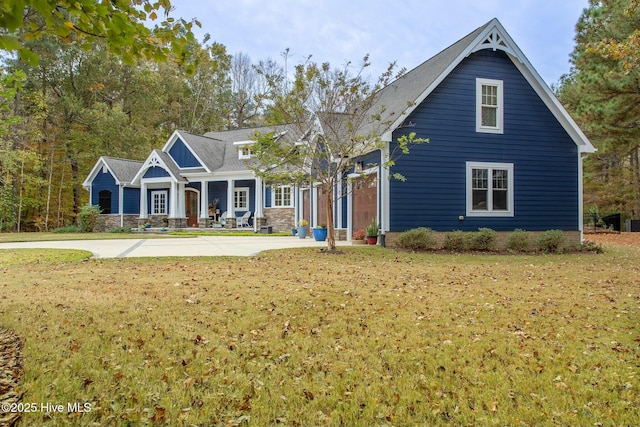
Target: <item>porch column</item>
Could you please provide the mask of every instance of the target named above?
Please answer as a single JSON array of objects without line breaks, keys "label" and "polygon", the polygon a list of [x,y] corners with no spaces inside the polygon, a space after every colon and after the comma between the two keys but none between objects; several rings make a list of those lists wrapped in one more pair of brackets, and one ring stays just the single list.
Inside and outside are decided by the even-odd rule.
[{"label": "porch column", "polygon": [[147,191],[147,186],[145,183],[141,183],[140,194],[140,218],[144,219],[148,218],[147,195],[148,189]]},{"label": "porch column", "polygon": [[254,218],[260,218],[264,217],[264,184],[262,178],[256,178],[255,185],[255,209]]},{"label": "porch column", "polygon": [[347,241],[352,241],[353,227],[353,191],[352,184],[351,180],[348,180],[347,185],[347,195],[348,193],[347,200]]},{"label": "porch column", "polygon": [[118,203],[119,209],[118,211],[120,215],[120,227],[123,227],[124,223],[123,212],[123,207],[124,203],[123,198],[124,194],[124,184],[120,184],[119,186]]},{"label": "porch column", "polygon": [[390,158],[389,143],[387,142],[381,151],[381,155],[380,172],[378,182],[378,187],[380,194],[380,204],[379,208],[380,216],[380,226],[382,235],[387,233],[385,232],[390,230],[390,180],[388,163]]},{"label": "porch column", "polygon": [[177,183],[177,208],[178,218],[186,218],[186,213],[185,190],[185,183]]},{"label": "porch column", "polygon": [[310,228],[318,225],[318,187],[312,184],[310,188],[311,193],[310,194],[311,205],[310,218],[310,222],[313,224],[308,224]]},{"label": "porch column", "polygon": [[200,219],[209,219],[208,208],[208,182],[203,180],[201,181],[200,202],[201,200],[200,209]]},{"label": "porch column", "polygon": [[234,197],[234,182],[236,182],[232,179],[228,179],[227,184],[228,184],[227,191],[227,218],[235,218]]},{"label": "porch column", "polygon": [[177,182],[171,181],[170,185],[169,204],[169,211],[168,218],[179,218],[178,209],[178,187]]},{"label": "porch column", "polygon": [[343,221],[342,210],[343,202],[342,185],[343,173],[339,171],[337,178],[336,187],[335,208],[334,215],[335,221],[335,228],[343,228]]}]

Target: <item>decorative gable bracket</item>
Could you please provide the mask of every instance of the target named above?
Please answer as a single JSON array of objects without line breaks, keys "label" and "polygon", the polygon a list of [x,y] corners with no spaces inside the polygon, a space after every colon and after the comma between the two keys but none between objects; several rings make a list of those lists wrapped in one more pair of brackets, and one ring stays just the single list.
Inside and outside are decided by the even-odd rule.
[{"label": "decorative gable bracket", "polygon": [[492,27],[488,33],[468,54],[474,53],[478,51],[486,49],[490,49],[494,51],[501,50],[507,53],[516,58],[522,62],[517,53],[510,45],[508,37],[503,36],[498,27]]}]

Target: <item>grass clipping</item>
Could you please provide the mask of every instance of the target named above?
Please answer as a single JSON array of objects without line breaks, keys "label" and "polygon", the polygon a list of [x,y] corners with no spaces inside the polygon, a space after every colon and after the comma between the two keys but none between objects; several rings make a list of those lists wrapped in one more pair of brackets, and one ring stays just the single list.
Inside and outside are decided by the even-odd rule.
[{"label": "grass clipping", "polygon": [[61,413],[41,410],[22,414],[24,425],[313,425],[640,425],[638,385],[640,279],[637,251],[619,250],[602,255],[500,256],[409,254],[368,247],[345,249],[345,255],[334,257],[319,256],[316,249],[277,251],[253,258],[79,260],[0,265],[2,277],[0,323],[17,331],[23,340],[23,401],[66,405]]}]

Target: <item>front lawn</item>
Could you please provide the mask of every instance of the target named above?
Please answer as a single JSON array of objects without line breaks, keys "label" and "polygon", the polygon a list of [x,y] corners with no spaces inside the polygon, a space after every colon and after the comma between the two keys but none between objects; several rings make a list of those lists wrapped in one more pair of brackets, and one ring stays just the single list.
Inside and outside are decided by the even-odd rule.
[{"label": "front lawn", "polygon": [[[26,412],[18,425],[285,425],[290,426],[327,425],[640,425],[639,364],[640,264],[637,251],[618,249],[602,254],[533,256],[414,254],[369,247],[344,248],[344,255],[324,254],[315,249],[273,251],[255,258],[88,259],[80,253],[65,259],[38,257],[39,262],[9,263],[10,251],[0,251],[1,296],[0,325],[16,331],[23,339],[22,402],[64,404],[63,413]],[[86,403],[89,412],[68,411],[68,403]]]}]

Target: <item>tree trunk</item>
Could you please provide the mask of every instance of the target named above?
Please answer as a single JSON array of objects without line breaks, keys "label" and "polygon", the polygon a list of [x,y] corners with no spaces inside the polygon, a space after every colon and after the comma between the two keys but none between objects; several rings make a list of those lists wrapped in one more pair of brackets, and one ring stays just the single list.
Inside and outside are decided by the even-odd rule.
[{"label": "tree trunk", "polygon": [[335,238],[334,217],[334,212],[333,185],[329,185],[324,191],[326,199],[327,231],[327,247],[329,251],[334,251],[336,248]]},{"label": "tree trunk", "polygon": [[639,146],[637,146],[632,149],[630,157],[631,166],[632,170],[632,183],[633,189],[634,199],[632,215],[635,219],[640,213],[640,161],[639,157],[640,151]]}]

